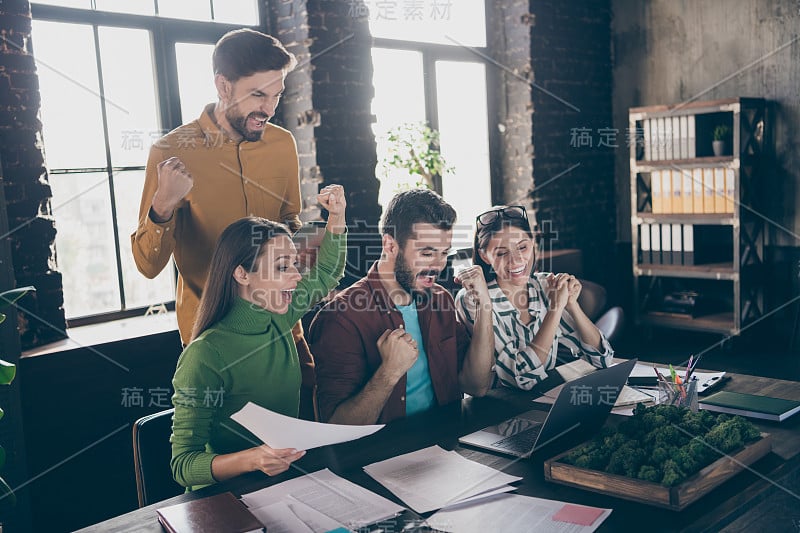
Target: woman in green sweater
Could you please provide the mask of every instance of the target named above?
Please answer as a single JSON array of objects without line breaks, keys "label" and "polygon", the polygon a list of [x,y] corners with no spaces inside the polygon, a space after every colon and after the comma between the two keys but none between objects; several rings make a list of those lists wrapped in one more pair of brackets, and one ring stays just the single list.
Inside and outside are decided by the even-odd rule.
[{"label": "woman in green sweater", "polygon": [[221,234],[211,261],[208,281],[201,300],[191,341],[180,356],[173,381],[175,414],[173,419],[171,468],[176,482],[192,490],[248,472],[260,470],[268,475],[276,475],[288,469],[291,463],[303,456],[305,452],[292,449],[272,449],[229,417],[249,401],[284,415],[298,417],[301,376],[296,347],[291,334],[292,327],[308,309],[335,287],[343,275],[346,253],[345,198],[342,186],[331,184],[320,191],[318,201],[329,213],[326,234],[321,245],[317,265],[302,278],[296,267],[297,253],[287,226],[257,217],[246,217],[232,224]]}]

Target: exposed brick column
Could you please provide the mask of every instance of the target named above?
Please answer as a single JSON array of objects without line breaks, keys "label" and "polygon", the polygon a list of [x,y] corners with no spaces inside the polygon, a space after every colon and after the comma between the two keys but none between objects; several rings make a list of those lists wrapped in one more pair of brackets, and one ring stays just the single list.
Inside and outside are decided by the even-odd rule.
[{"label": "exposed brick column", "polygon": [[[555,0],[530,1],[530,10],[534,18],[531,33],[531,55],[534,78],[533,99],[534,189],[532,194],[539,223],[550,221],[552,230],[558,233],[557,248],[580,248],[583,252],[584,271],[587,278],[606,284],[614,281],[614,259],[616,226],[614,162],[614,147],[601,144],[611,144],[612,140],[602,130],[612,130],[611,12],[609,0],[594,0],[578,3]],[[591,145],[573,146],[573,133],[580,129],[591,139]],[[620,130],[612,141],[626,151],[625,132]]]},{"label": "exposed brick column", "polygon": [[291,131],[296,139],[300,166],[301,191],[303,203],[302,220],[317,220],[321,214],[315,198],[322,180],[317,162],[316,143],[314,137],[314,128],[320,124],[320,113],[314,109],[312,98],[312,70],[308,20],[305,0],[280,0],[269,3],[270,25],[269,31],[285,45],[297,58],[298,66],[286,79],[286,89],[278,110],[280,124]]},{"label": "exposed brick column", "polygon": [[11,248],[17,286],[34,285],[38,291],[21,301],[22,311],[20,321],[23,348],[42,344],[63,337],[65,322],[61,276],[56,270],[53,244],[56,232],[55,224],[50,207],[51,192],[44,163],[41,138],[41,124],[38,119],[40,99],[35,63],[29,47],[31,20],[29,2],[16,0],[0,3],[0,33],[2,37],[0,72],[0,144]]},{"label": "exposed brick column", "polygon": [[[8,228],[14,229],[26,220],[27,211],[34,210],[33,221],[38,219],[38,197],[46,203],[50,188],[39,180],[44,171],[39,141],[39,124],[36,118],[39,107],[38,87],[33,58],[26,52],[31,27],[30,6],[27,1],[6,1],[0,2],[0,133],[0,157],[3,163],[0,178],[0,290],[7,290],[15,286],[30,284],[32,280],[25,275],[29,268],[26,262],[36,243],[29,243],[31,236],[38,230],[39,241],[47,239],[48,234],[42,235],[41,226],[33,223],[13,233]],[[0,422],[0,443],[6,451],[6,463],[0,472],[11,488],[16,489],[27,480],[26,461],[20,392],[23,376],[18,375],[11,385],[0,387],[0,405],[6,414]],[[0,501],[0,523],[9,531],[26,531],[30,529],[30,506],[27,488],[15,492],[17,503],[11,508],[9,498]],[[4,311],[9,317],[0,327],[0,358],[18,365],[21,347],[15,312],[11,309]],[[46,246],[48,259],[52,240],[51,235]],[[21,304],[27,306],[33,305],[29,297]],[[52,217],[47,223],[54,236]]]},{"label": "exposed brick column", "polygon": [[313,98],[314,109],[319,113],[319,125],[315,128],[317,159],[324,183],[343,184],[347,194],[351,249],[346,275],[350,278],[360,276],[379,252],[380,241],[377,237],[377,225],[380,214],[378,199],[379,182],[374,174],[377,161],[375,138],[371,128],[373,121],[371,102],[374,92],[372,81],[371,38],[365,13],[356,8],[358,3],[339,0],[308,0],[307,5],[312,56]]},{"label": "exposed brick column", "polygon": [[499,131],[498,144],[493,152],[497,155],[492,166],[499,171],[493,177],[493,202],[531,207],[530,193],[533,180],[532,106],[530,81],[532,77],[530,56],[531,52],[530,27],[531,17],[528,11],[528,0],[493,0],[487,21],[489,38],[488,45],[490,56],[499,65],[488,65],[488,75],[492,89],[490,94],[496,94],[494,112],[496,119],[492,124],[496,123]]}]

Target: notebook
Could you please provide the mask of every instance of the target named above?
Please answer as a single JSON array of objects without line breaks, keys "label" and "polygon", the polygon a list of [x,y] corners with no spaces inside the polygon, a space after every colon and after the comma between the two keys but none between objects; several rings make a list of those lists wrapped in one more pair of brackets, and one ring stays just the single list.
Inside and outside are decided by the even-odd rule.
[{"label": "notebook", "polygon": [[636,358],[605,369],[601,369],[580,378],[570,381],[562,388],[548,413],[537,410],[528,411],[500,423],[459,438],[460,443],[518,457],[526,457],[543,447],[572,432],[580,431],[587,433],[600,428],[606,419],[636,362]]},{"label": "notebook", "polygon": [[249,511],[247,507],[230,492],[219,494],[157,509],[158,520],[169,533],[209,533],[223,531],[231,533],[262,532],[264,528],[260,521]]},{"label": "notebook", "polygon": [[725,391],[720,391],[701,400],[698,405],[700,409],[723,413],[739,415],[747,417],[757,418],[781,422],[800,411],[800,401],[782,399],[773,397],[756,395]]}]

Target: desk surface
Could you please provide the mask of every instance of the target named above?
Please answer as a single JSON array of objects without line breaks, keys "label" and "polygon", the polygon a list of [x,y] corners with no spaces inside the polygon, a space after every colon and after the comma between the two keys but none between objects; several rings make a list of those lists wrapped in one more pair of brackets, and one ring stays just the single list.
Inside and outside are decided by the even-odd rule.
[{"label": "desk surface", "polygon": [[[86,532],[163,531],[156,518],[156,508],[231,490],[236,496],[301,475],[327,467],[338,474],[373,491],[396,501],[395,497],[363,472],[362,466],[397,455],[436,444],[448,449],[456,449],[467,458],[524,478],[516,492],[520,494],[615,509],[597,531],[624,531],[627,524],[647,524],[647,531],[718,531],[773,495],[797,492],[783,486],[800,467],[800,415],[781,423],[754,421],[760,429],[773,435],[773,452],[753,465],[752,470],[741,473],[679,513],[544,481],[542,462],[548,458],[534,456],[527,460],[512,459],[461,446],[457,442],[458,437],[533,407],[549,408],[531,402],[532,394],[504,389],[492,391],[486,398],[472,398],[390,424],[378,433],[360,440],[310,451],[286,473],[270,479],[259,473],[253,473],[188,494],[181,495],[117,517],[82,530]],[[733,374],[729,374],[731,379],[724,384],[723,390],[762,394],[800,400],[800,383],[796,382]],[[412,521],[420,517],[409,511],[398,520]],[[760,524],[762,530],[771,529],[770,524]]]}]

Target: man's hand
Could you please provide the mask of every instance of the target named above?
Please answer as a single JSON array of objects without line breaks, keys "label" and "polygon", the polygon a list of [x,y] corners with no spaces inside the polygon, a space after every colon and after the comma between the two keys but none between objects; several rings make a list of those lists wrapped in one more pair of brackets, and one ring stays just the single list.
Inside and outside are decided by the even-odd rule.
[{"label": "man's hand", "polygon": [[411,368],[416,361],[418,356],[418,350],[416,341],[402,327],[394,330],[387,330],[381,335],[377,341],[377,346],[382,359],[382,365],[390,376],[398,380]]},{"label": "man's hand", "polygon": [[189,192],[193,186],[193,179],[182,161],[176,157],[171,157],[158,164],[158,186],[152,201],[152,207],[153,213],[157,218],[156,222],[163,222],[169,220],[178,204]]},{"label": "man's hand", "polygon": [[467,294],[478,304],[486,304],[490,303],[490,298],[486,281],[481,267],[476,265],[465,268],[459,271],[454,279],[463,286],[467,290]]}]

